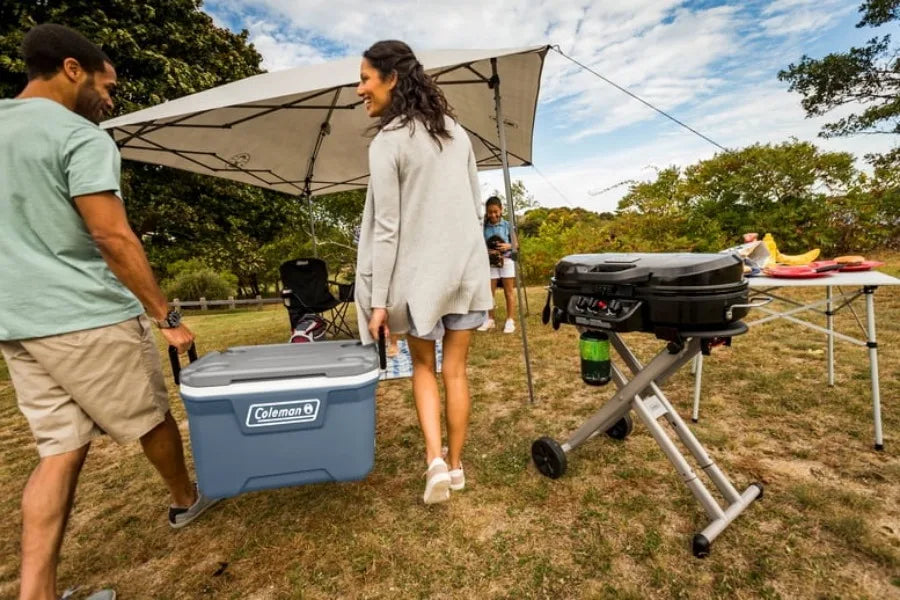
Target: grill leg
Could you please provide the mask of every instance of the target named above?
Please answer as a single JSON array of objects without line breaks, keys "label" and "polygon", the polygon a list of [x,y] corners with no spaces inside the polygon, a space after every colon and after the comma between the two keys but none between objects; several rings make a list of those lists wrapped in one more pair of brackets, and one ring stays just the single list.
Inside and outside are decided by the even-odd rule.
[{"label": "grill leg", "polygon": [[[699,558],[708,556],[712,542],[756,499],[762,496],[763,487],[755,482],[740,493],[715,463],[672,406],[658,385],[679,367],[699,355],[701,340],[693,337],[675,354],[665,350],[660,353],[645,367],[615,333],[609,338],[624,362],[634,374],[630,382],[616,366],[612,364],[612,377],[619,389],[612,399],[579,428],[561,448],[566,454],[598,433],[605,431],[632,409],[645,426],[710,519],[708,525],[692,539],[692,553]],[[711,480],[725,500],[724,509],[700,479],[658,420],[664,415],[680,440],[697,462],[699,467]]]},{"label": "grill leg", "polygon": [[[740,495],[714,462],[669,402],[658,386],[652,381],[650,385],[651,390],[663,407],[665,416],[684,445],[691,453],[697,462],[700,468],[704,470],[717,487],[724,498],[730,502],[739,501]],[[643,368],[636,356],[623,343],[620,353],[624,361],[636,372],[640,372]],[[688,347],[693,347],[694,339]]]},{"label": "grill leg", "polygon": [[692,415],[692,422],[697,423],[699,419],[699,413],[701,392],[702,380],[703,358],[702,352],[696,355],[693,364],[693,373],[695,377],[694,384],[694,393]]},{"label": "grill leg", "polygon": [[[631,403],[635,395],[648,388],[655,378],[669,372],[674,364],[678,366],[691,359],[691,355],[685,358],[687,348],[676,354],[672,354],[665,350],[659,353],[641,373],[637,373],[633,379],[628,382],[622,381],[618,392],[581,426],[570,437],[562,446],[563,450],[568,453],[598,433],[604,432],[611,427],[631,410]],[[622,343],[615,334],[611,334],[610,339],[614,342]],[[696,348],[699,349],[699,342],[697,342]]]}]

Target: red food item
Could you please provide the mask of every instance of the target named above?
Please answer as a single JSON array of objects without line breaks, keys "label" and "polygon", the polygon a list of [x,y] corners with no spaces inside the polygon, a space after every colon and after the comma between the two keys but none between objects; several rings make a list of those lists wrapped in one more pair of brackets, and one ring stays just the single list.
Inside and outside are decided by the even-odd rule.
[{"label": "red food item", "polygon": [[807,278],[826,277],[831,275],[828,271],[821,272],[811,266],[777,266],[768,268],[764,271],[767,276],[778,278]]},{"label": "red food item", "polygon": [[856,264],[851,264],[843,266],[841,270],[843,272],[850,272],[867,271],[884,265],[884,262],[874,261],[867,261],[869,260]]}]

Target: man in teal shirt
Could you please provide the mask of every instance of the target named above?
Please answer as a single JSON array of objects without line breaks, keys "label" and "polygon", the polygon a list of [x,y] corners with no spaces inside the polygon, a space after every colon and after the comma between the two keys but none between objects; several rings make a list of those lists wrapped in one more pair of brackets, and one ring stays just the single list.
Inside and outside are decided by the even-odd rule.
[{"label": "man in teal shirt", "polygon": [[[7,364],[20,407],[35,437],[40,459],[23,492],[22,509],[23,524],[20,599],[55,599],[59,552],[79,473],[93,438],[105,433],[121,444],[140,439],[145,454],[159,472],[173,497],[168,519],[173,527],[185,526],[214,502],[198,493],[187,472],[179,430],[168,409],[167,393],[149,321],[155,322],[168,343],[185,352],[194,336],[169,307],[155,280],[141,244],[128,224],[120,191],[120,155],[112,139],[96,125],[112,110],[116,73],[107,55],[77,32],[59,25],[45,24],[33,28],[24,38],[22,50],[28,71],[28,84],[16,99],[0,100],[0,287],[0,349]],[[107,590],[103,598],[115,597]]]}]

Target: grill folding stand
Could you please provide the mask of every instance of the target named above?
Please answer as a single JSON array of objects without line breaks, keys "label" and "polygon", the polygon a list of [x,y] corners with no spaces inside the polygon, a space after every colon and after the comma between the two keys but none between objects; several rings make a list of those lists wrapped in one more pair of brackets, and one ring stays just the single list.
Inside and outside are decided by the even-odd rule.
[{"label": "grill folding stand", "polygon": [[[753,304],[747,304],[746,282],[742,281],[739,259],[733,258],[738,270],[720,255],[574,255],[559,262],[543,316],[544,323],[552,320],[555,329],[564,322],[607,333],[613,348],[632,375],[630,381],[615,363],[611,364],[611,378],[619,390],[561,445],[550,437],[541,437],[532,444],[532,458],[540,473],[555,480],[566,472],[567,454],[602,432],[615,439],[625,439],[633,429],[632,410],[646,427],[709,517],[709,524],[692,538],[692,552],[698,558],[709,556],[711,544],[738,515],[764,493],[761,483],[752,483],[741,494],[716,464],[663,394],[661,387],[682,366],[720,344],[730,345],[732,337],[747,332],[747,326],[739,320]],[[643,365],[618,334],[628,331],[653,332],[667,344],[647,365]],[[659,421],[664,418],[724,499],[724,507],[707,488]],[[680,294],[675,302],[658,301],[653,295],[663,288],[665,283]],[[653,314],[666,316],[673,320],[666,323],[654,321]],[[557,308],[550,311],[551,295]]]},{"label": "grill folding stand", "polygon": [[[733,330],[696,334],[680,343],[672,342],[644,367],[616,332],[608,332],[611,344],[633,375],[630,382],[614,363],[611,369],[612,378],[618,389],[617,393],[580,427],[561,445],[551,438],[543,436],[532,444],[532,458],[542,475],[555,479],[566,471],[567,454],[602,432],[615,439],[623,439],[631,433],[633,423],[629,413],[633,411],[646,426],[655,440],[705,511],[710,520],[705,528],[693,536],[692,549],[694,556],[701,558],[708,556],[711,544],[738,515],[763,493],[762,485],[754,482],[741,494],[716,464],[669,402],[660,388],[668,378],[703,350],[706,354],[713,343],[746,332],[746,326],[739,322]],[[681,441],[697,462],[698,466],[712,481],[725,500],[724,509],[704,484],[657,420],[664,416]]]}]

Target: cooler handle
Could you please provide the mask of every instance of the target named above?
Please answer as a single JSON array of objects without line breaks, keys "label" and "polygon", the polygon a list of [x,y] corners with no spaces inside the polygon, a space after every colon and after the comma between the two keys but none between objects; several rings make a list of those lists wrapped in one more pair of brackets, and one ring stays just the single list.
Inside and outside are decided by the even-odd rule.
[{"label": "cooler handle", "polygon": [[[168,348],[168,352],[174,380],[176,385],[180,385],[180,379],[181,365],[178,352],[176,347],[170,345]],[[197,360],[197,354],[195,344],[192,342],[187,352],[189,361],[191,363]]]},{"label": "cooler handle", "polygon": [[379,366],[382,371],[386,370],[387,366],[386,353],[386,344],[384,328],[383,326],[379,327],[378,334],[378,344]]}]

